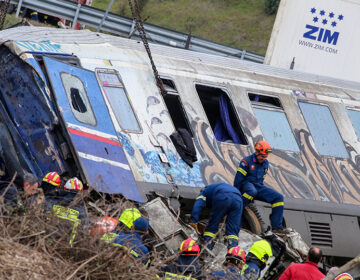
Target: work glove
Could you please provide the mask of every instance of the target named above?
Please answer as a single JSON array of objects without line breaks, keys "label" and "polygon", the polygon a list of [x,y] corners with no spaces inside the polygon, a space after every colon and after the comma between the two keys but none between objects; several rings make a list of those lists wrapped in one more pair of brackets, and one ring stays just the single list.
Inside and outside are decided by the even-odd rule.
[{"label": "work glove", "polygon": [[200,235],[200,232],[198,228],[198,224],[196,223],[190,223],[189,225],[194,228],[197,234]]}]

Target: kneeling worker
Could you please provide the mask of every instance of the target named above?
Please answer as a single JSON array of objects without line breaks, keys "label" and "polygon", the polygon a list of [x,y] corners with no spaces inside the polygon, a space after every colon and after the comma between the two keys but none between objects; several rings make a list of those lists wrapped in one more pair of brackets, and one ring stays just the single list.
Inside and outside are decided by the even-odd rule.
[{"label": "kneeling worker", "polygon": [[208,248],[212,249],[215,244],[213,240],[218,230],[219,225],[224,216],[227,215],[226,222],[226,239],[228,239],[228,248],[236,247],[238,244],[238,236],[241,226],[242,212],[243,208],[241,195],[238,189],[231,185],[223,183],[213,184],[206,187],[198,196],[193,207],[191,217],[192,222],[190,225],[194,227],[198,234],[199,233],[197,225],[202,209],[206,206],[211,209],[209,221],[204,234],[204,239],[208,244]]},{"label": "kneeling worker", "polygon": [[245,208],[252,200],[256,199],[262,201],[267,202],[272,204],[272,213],[270,218],[271,222],[272,230],[275,233],[284,233],[282,225],[283,218],[284,202],[283,195],[272,189],[264,186],[263,182],[266,176],[269,167],[269,163],[267,159],[268,155],[272,152],[271,148],[268,142],[264,141],[255,142],[255,153],[241,160],[240,165],[235,176],[234,185],[242,193],[243,205]]},{"label": "kneeling worker", "polygon": [[274,235],[264,236],[265,239],[254,242],[249,251],[246,257],[246,263],[244,266],[242,273],[242,280],[255,280],[259,279],[262,270],[269,264],[268,260],[273,256],[277,258],[282,256],[286,248],[285,243]]},{"label": "kneeling worker", "polygon": [[204,279],[199,263],[196,260],[200,253],[200,248],[198,244],[192,238],[188,238],[181,243],[179,250],[179,256],[175,264],[169,264],[161,268],[162,272],[157,275],[158,278],[171,279]]},{"label": "kneeling worker", "polygon": [[242,279],[241,274],[241,270],[242,272],[243,265],[246,261],[246,255],[245,251],[240,248],[240,246],[230,248],[227,253],[224,264],[223,264],[225,268],[224,270],[216,271],[209,275],[208,279],[215,279],[213,280],[222,279],[238,280]]},{"label": "kneeling worker", "polygon": [[149,220],[142,217],[140,217],[133,222],[133,232],[129,233],[121,233],[117,235],[112,244],[112,245],[124,248],[124,249],[129,250],[129,253],[136,259],[141,260],[143,264],[148,265],[150,256],[147,247],[143,244],[142,239],[144,235],[148,234],[149,226]]}]

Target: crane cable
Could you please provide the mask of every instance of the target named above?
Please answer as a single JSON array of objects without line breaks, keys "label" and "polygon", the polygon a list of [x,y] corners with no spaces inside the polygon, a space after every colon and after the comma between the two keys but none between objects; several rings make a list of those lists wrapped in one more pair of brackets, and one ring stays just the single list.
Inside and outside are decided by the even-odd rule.
[{"label": "crane cable", "polygon": [[163,83],[158,73],[157,69],[153,60],[149,45],[147,40],[146,35],[144,28],[143,23],[141,16],[140,11],[137,0],[129,0],[129,4],[134,21],[139,34],[148,55],[152,68],[155,78],[157,86],[159,89],[162,96],[166,96],[167,92],[164,87]]}]

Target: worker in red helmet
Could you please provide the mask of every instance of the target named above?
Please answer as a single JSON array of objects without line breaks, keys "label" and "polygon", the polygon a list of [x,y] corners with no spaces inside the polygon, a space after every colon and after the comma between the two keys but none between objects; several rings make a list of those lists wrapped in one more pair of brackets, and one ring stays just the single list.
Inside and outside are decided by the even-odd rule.
[{"label": "worker in red helmet", "polygon": [[45,203],[44,207],[46,212],[50,212],[61,220],[59,224],[59,231],[64,231],[64,233],[70,233],[66,230],[71,229],[69,244],[72,247],[77,234],[78,227],[82,224],[88,224],[87,216],[83,206],[82,201],[76,205],[71,205],[77,193],[83,190],[83,185],[81,181],[75,177],[67,181],[65,185],[62,187],[60,175],[56,172],[49,172],[44,177],[41,184],[45,198]]},{"label": "worker in red helmet", "polygon": [[179,249],[179,256],[175,264],[170,264],[160,269],[164,272],[158,274],[158,277],[164,277],[164,279],[206,279],[202,276],[202,272],[200,269],[199,262],[198,264],[197,259],[200,253],[200,248],[194,239],[188,238],[181,243]]},{"label": "worker in red helmet", "polygon": [[225,259],[225,261],[223,265],[225,269],[211,273],[207,279],[229,279],[233,280],[237,279],[241,279],[241,273],[243,266],[243,265],[246,261],[246,254],[244,250],[242,250],[240,246],[235,246],[237,247],[230,248],[227,253]]},{"label": "worker in red helmet", "polygon": [[255,199],[266,202],[271,203],[272,207],[271,222],[272,229],[274,233],[284,233],[282,223],[283,219],[284,201],[283,195],[268,187],[264,186],[263,182],[268,171],[269,165],[267,158],[272,152],[271,148],[268,142],[264,141],[260,141],[254,144],[255,153],[241,160],[240,164],[235,177],[234,185],[241,192],[243,201],[243,206],[246,206]]}]

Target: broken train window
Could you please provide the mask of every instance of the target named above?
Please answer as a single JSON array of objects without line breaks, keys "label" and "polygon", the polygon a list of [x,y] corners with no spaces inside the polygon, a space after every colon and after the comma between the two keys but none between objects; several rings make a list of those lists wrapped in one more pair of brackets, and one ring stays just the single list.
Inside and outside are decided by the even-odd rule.
[{"label": "broken train window", "polygon": [[342,158],[348,158],[349,156],[339,132],[330,110],[328,106],[324,105],[310,103],[299,101],[298,103],[307,125],[314,141],[317,149],[320,155],[328,156],[332,156]]},{"label": "broken train window", "polygon": [[141,132],[141,128],[139,124],[138,120],[134,112],[132,105],[122,81],[117,71],[109,69],[96,69],[96,74],[100,82],[100,84],[111,107],[121,128],[124,130],[131,132]]},{"label": "broken train window", "polygon": [[94,126],[96,125],[96,119],[92,109],[84,86],[81,80],[77,77],[73,75],[63,72],[61,74],[61,78],[72,112],[77,120],[80,122]]},{"label": "broken train window", "polygon": [[300,151],[288,121],[285,113],[280,102],[279,98],[271,96],[263,95],[259,94],[249,93],[248,95],[250,100],[256,117],[259,123],[264,136],[266,140],[270,143],[271,147],[275,149],[291,151],[296,152]]},{"label": "broken train window", "polygon": [[165,78],[161,78],[162,81],[164,85],[164,87],[167,92],[167,93],[163,98],[171,118],[174,126],[177,131],[180,127],[185,129],[189,132],[192,137],[193,135],[192,130],[191,130],[188,118],[187,119],[186,113],[182,104],[181,99],[179,95],[175,85],[173,81],[169,79]]},{"label": "broken train window", "polygon": [[221,88],[197,84],[195,86],[200,99],[210,124],[213,130],[215,137],[218,141],[237,144],[242,144],[247,145],[248,143],[245,137],[243,132],[233,104],[230,99],[227,92]]}]

